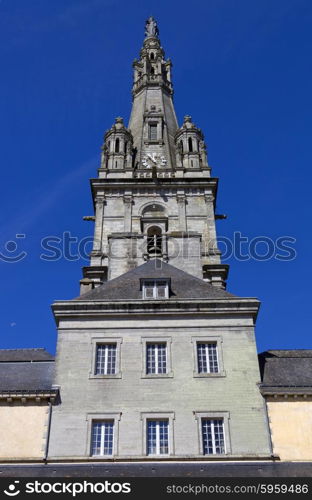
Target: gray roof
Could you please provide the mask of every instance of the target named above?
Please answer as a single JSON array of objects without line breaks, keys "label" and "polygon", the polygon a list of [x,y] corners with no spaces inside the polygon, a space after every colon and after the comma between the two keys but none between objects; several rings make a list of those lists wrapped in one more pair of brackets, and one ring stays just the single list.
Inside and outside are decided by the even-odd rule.
[{"label": "gray roof", "polygon": [[[145,482],[141,483],[143,494],[149,484],[154,485],[150,478],[175,477],[187,479],[210,477],[214,479],[220,477],[238,478],[247,477],[255,478],[278,477],[290,478],[295,477],[312,477],[312,462],[298,462],[246,461],[227,463],[206,462],[202,460],[198,463],[190,462],[178,462],[172,463],[168,462],[136,463],[115,463],[111,462],[86,464],[87,463],[63,464],[54,463],[40,464],[18,464],[14,465],[0,464],[0,471],[1,477],[26,477],[43,477],[52,478],[56,477],[73,478],[116,478],[147,477],[149,482],[147,486]],[[158,484],[155,484],[155,489],[158,488]],[[160,492],[159,498],[163,498]],[[159,483],[159,493],[161,487]]]},{"label": "gray roof", "polygon": [[169,299],[196,299],[233,298],[233,295],[221,289],[215,287],[207,283],[203,280],[195,277],[181,270],[158,259],[153,259],[142,265],[135,268],[116,278],[106,282],[102,285],[76,298],[75,300],[92,301],[138,300],[142,299],[142,293],[140,285],[142,279],[169,278],[171,282]]},{"label": "gray roof", "polygon": [[263,386],[276,387],[312,387],[312,350],[271,350],[262,353],[259,355],[259,359]]},{"label": "gray roof", "polygon": [[51,361],[55,358],[47,351],[43,348],[27,348],[25,349],[0,349],[0,362],[9,362],[13,361],[18,362],[25,361],[23,362],[40,361]]},{"label": "gray roof", "polygon": [[54,370],[54,357],[44,349],[15,349],[13,350],[0,350],[0,392],[11,391],[45,391],[50,390],[53,382]]}]

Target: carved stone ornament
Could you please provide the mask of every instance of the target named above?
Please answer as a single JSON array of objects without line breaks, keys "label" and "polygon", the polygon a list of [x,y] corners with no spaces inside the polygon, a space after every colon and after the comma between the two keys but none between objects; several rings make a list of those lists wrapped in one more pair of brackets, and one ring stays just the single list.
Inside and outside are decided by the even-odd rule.
[{"label": "carved stone ornament", "polygon": [[159,31],[155,20],[152,16],[147,19],[145,27],[145,33],[146,37],[155,36],[157,37],[159,35]]}]

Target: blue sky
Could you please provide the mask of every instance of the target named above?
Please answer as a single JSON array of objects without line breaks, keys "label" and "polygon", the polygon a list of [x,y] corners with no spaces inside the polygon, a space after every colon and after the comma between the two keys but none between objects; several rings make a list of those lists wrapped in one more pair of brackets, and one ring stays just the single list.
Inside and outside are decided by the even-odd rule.
[{"label": "blue sky", "polygon": [[[81,221],[83,216],[93,214],[88,178],[96,176],[103,133],[120,114],[128,121],[131,104],[132,60],[137,57],[143,40],[145,18],[152,14],[157,18],[163,47],[173,63],[176,110],[180,123],[188,113],[205,134],[213,175],[219,177],[218,213],[227,213],[228,220],[218,222],[218,234],[232,239],[235,230],[251,239],[261,235],[275,240],[282,236],[296,237],[296,258],[291,261],[239,261],[230,258],[229,291],[241,296],[257,296],[262,302],[256,332],[259,351],[280,348],[311,348],[310,332],[311,284],[310,248],[311,244],[311,146],[312,4],[310,0],[203,0],[187,1],[61,0],[0,0],[0,48],[1,68],[0,91],[1,176],[0,251],[12,257],[23,251],[28,255],[18,263],[0,262],[2,283],[1,348],[44,346],[55,352],[56,330],[49,304],[58,299],[69,299],[78,295],[81,266],[89,264],[83,259],[44,261],[40,259],[42,238],[48,235],[60,237],[67,231],[80,239],[92,235],[93,223]],[[5,250],[7,241],[16,241],[17,248],[11,245]],[[25,234],[25,238],[16,238],[16,234]]]}]

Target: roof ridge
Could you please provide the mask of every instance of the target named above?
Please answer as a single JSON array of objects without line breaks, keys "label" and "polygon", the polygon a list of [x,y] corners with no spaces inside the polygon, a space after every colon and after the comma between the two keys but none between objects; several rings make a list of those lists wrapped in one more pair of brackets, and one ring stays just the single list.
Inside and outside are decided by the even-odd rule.
[{"label": "roof ridge", "polygon": [[27,351],[31,350],[32,351],[45,350],[47,352],[45,348],[9,348],[5,349],[0,349],[1,352],[6,351]]}]

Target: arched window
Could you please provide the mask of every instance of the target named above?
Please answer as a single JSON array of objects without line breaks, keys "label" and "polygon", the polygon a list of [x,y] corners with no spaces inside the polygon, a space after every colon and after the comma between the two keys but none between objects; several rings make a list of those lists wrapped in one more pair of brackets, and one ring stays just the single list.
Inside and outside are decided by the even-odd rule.
[{"label": "arched window", "polygon": [[181,140],[179,144],[180,151],[183,155],[183,141]]},{"label": "arched window", "polygon": [[165,215],[165,209],[162,205],[155,203],[151,203],[153,204],[149,204],[143,209],[142,214],[145,217],[154,217],[152,218],[159,217],[164,217]]},{"label": "arched window", "polygon": [[154,67],[151,67],[151,75],[154,75],[155,74],[155,70]]},{"label": "arched window", "polygon": [[151,256],[160,256],[162,253],[162,232],[160,227],[156,226],[152,226],[148,228],[147,233],[147,253]]},{"label": "arched window", "polygon": [[117,153],[119,152],[120,144],[120,139],[118,138],[116,138],[115,145],[115,152]]},{"label": "arched window", "polygon": [[193,152],[193,144],[191,136],[190,138],[189,136],[188,141],[189,152]]},{"label": "arched window", "polygon": [[126,141],[125,140],[124,147],[124,153],[128,152],[127,151],[127,146],[128,142]]},{"label": "arched window", "polygon": [[108,150],[109,153],[110,151],[110,141],[108,141],[108,146],[107,144]]},{"label": "arched window", "polygon": [[153,60],[154,60],[154,53],[151,53],[150,55],[150,59]]}]

